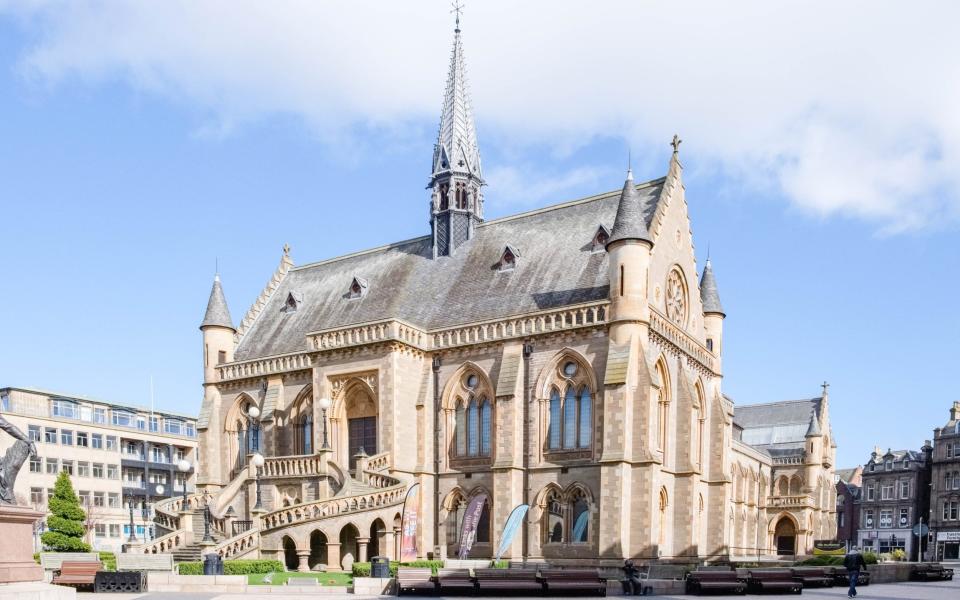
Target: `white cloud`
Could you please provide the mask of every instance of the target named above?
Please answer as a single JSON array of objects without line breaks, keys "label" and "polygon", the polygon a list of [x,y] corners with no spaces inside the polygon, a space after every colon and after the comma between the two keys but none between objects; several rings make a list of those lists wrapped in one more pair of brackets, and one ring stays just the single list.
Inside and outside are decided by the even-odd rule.
[{"label": "white cloud", "polygon": [[532,208],[571,199],[562,195],[571,190],[588,188],[594,191],[606,190],[610,181],[622,176],[622,173],[613,173],[609,168],[581,167],[569,171],[553,172],[543,172],[536,166],[527,164],[522,166],[499,166],[489,170],[484,175],[489,186],[497,191],[492,200],[492,207],[513,206]]},{"label": "white cloud", "polygon": [[[955,34],[960,4],[949,2],[688,1],[671,3],[483,0],[470,4],[462,25],[481,136],[514,144],[551,145],[560,153],[595,136],[624,136],[632,145],[663,144],[676,131],[683,133],[687,163],[714,164],[751,185],[775,186],[800,208],[818,216],[838,214],[872,221],[891,231],[924,227],[960,217],[960,37]],[[54,85],[75,79],[93,84],[120,79],[136,89],[164,96],[212,115],[204,129],[217,135],[269,114],[298,114],[325,140],[339,142],[361,127],[390,132],[408,122],[437,119],[452,35],[447,2],[263,2],[219,1],[8,3],[0,0],[0,11],[14,14],[35,44],[24,50],[21,67],[28,77]],[[501,167],[489,176],[508,187],[516,167]],[[573,186],[592,169],[564,175]]]}]

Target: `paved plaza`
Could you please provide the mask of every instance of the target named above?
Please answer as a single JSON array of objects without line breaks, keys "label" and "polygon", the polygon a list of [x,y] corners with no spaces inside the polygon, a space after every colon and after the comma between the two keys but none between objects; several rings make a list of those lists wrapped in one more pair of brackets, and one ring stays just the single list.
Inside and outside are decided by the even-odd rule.
[{"label": "paved plaza", "polygon": [[[960,597],[960,578],[952,581],[922,583],[908,582],[871,585],[859,588],[858,600],[943,600]],[[173,593],[120,594],[102,594],[82,593],[78,594],[78,600],[281,600],[303,600],[304,594],[285,594],[277,589],[267,593],[223,594]],[[846,597],[846,588],[835,587],[824,589],[806,589],[801,597],[809,599],[826,600],[838,599]],[[368,598],[377,598],[378,596],[361,596],[350,594],[331,594],[319,592],[315,596],[330,600],[342,600]],[[727,596],[745,598],[785,598],[789,596],[781,595],[758,595],[750,594],[745,596]],[[677,595],[661,596],[663,598],[694,598],[697,596]],[[437,596],[429,596],[423,598],[467,598],[468,596],[447,597]],[[415,596],[403,596],[408,599]]]}]

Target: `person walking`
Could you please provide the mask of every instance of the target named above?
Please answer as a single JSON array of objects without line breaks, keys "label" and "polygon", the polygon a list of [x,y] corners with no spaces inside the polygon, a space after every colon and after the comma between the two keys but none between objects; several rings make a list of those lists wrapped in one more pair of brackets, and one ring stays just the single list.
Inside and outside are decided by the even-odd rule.
[{"label": "person walking", "polygon": [[856,546],[853,546],[844,558],[844,565],[847,570],[849,582],[848,598],[853,598],[857,596],[857,592],[856,587],[861,569],[866,569],[866,564],[862,554]]}]

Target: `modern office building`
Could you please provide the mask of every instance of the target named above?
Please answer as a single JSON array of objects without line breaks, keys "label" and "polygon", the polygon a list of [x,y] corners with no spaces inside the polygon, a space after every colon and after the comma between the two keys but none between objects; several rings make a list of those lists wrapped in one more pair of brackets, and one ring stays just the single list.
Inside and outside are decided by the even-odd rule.
[{"label": "modern office building", "polygon": [[930,509],[931,553],[928,557],[943,560],[957,560],[960,556],[960,402],[954,402],[950,410],[950,420],[942,427],[934,430]]},{"label": "modern office building", "polygon": [[860,516],[858,543],[861,548],[885,554],[897,549],[905,550],[908,558],[916,559],[919,539],[911,530],[921,519],[926,520],[930,504],[930,471],[932,447],[927,441],[921,451],[907,450],[889,450],[884,454],[877,446],[863,469],[861,497],[858,503]]},{"label": "modern office building", "polygon": [[[135,537],[140,541],[153,538],[152,503],[182,493],[185,482],[188,492],[194,489],[195,468],[185,476],[175,466],[184,459],[195,465],[197,460],[196,418],[165,411],[159,411],[33,389],[8,387],[0,389],[0,409],[5,419],[25,433],[36,443],[38,452],[21,470],[16,481],[15,493],[21,503],[45,512],[57,475],[66,471],[87,512],[88,541],[99,550],[118,550],[130,537],[131,513]],[[3,434],[0,438],[0,455],[13,443],[14,439]],[[37,535],[46,525],[41,523]]]}]

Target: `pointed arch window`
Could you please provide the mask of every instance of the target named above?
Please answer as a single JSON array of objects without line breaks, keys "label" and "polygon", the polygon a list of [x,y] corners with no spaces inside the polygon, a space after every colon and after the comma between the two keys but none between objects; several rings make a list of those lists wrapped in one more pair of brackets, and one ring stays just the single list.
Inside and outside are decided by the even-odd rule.
[{"label": "pointed arch window", "polygon": [[492,403],[485,396],[478,398],[471,396],[466,401],[460,400],[457,405],[454,418],[456,457],[490,457],[492,446]]},{"label": "pointed arch window", "polygon": [[589,539],[589,529],[590,513],[588,500],[583,491],[578,489],[571,497],[571,532],[570,541],[573,543],[587,543]]},{"label": "pointed arch window", "polygon": [[467,408],[467,452],[468,456],[477,456],[479,452],[479,416],[477,404],[475,399],[471,398]]},{"label": "pointed arch window", "polygon": [[467,438],[466,431],[466,410],[463,401],[459,401],[457,405],[455,415],[455,430],[457,454],[461,456],[465,456],[467,452],[467,447],[466,442]]},{"label": "pointed arch window", "polygon": [[491,452],[491,403],[482,398],[480,406],[480,454],[484,456],[489,456]]},{"label": "pointed arch window", "polygon": [[542,539],[544,544],[558,544],[562,543],[579,544],[589,543],[591,532],[591,506],[590,497],[580,485],[575,485],[565,493],[556,488],[548,490],[541,505],[543,510],[542,525]]},{"label": "pointed arch window", "polygon": [[557,381],[550,389],[546,418],[547,422],[547,450],[554,451],[587,450],[592,447],[593,419],[593,393],[587,381],[586,369],[576,361],[564,360],[557,367]]}]

